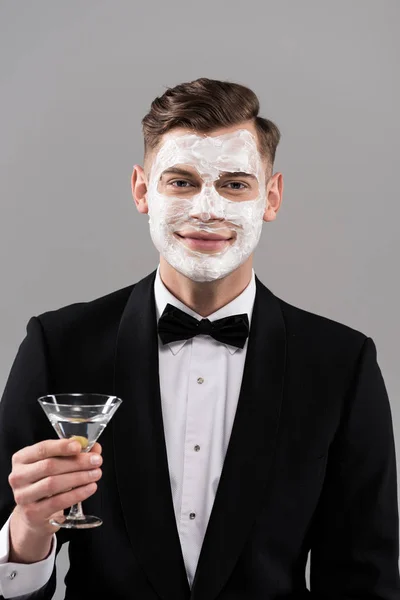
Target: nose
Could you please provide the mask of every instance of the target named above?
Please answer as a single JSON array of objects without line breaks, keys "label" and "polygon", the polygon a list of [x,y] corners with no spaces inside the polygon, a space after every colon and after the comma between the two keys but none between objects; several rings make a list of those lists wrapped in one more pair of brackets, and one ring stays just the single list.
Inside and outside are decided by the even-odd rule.
[{"label": "nose", "polygon": [[194,197],[192,198],[192,207],[190,213],[191,217],[205,222],[217,220],[225,220],[225,209],[222,199],[213,187],[207,187]]}]

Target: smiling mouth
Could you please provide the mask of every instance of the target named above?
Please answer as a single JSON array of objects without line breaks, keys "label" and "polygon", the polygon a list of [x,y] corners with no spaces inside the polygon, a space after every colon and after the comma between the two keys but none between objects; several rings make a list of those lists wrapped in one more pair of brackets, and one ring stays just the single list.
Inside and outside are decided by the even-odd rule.
[{"label": "smiling mouth", "polygon": [[223,250],[233,243],[235,238],[232,236],[228,238],[214,234],[206,234],[194,232],[184,235],[175,232],[174,236],[178,241],[191,250],[207,253],[214,253]]}]

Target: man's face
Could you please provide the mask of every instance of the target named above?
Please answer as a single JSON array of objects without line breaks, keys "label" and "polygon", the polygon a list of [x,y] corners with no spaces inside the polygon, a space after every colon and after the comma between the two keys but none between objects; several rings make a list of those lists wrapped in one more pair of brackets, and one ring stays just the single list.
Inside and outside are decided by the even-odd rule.
[{"label": "man's face", "polygon": [[154,244],[166,261],[175,269],[195,281],[212,281],[226,276],[246,261],[254,250],[259,240],[266,203],[266,161],[260,157],[254,125],[250,123],[237,127],[225,128],[206,135],[194,133],[184,129],[175,129],[164,136],[158,149],[153,158],[150,169],[147,196],[150,219],[150,231]]}]

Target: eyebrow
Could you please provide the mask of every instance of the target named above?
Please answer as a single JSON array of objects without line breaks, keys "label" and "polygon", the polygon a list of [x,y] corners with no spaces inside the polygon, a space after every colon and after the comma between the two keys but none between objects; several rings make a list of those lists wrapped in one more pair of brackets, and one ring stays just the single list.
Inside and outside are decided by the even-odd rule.
[{"label": "eyebrow", "polygon": [[[183,176],[195,176],[199,173],[194,173],[188,170],[182,168],[176,167],[172,167],[165,170],[161,175],[160,179],[165,175],[171,174]],[[254,175],[249,173],[237,171],[233,172],[225,171],[220,174],[220,177],[226,177],[228,176],[248,178],[255,180],[258,178]]]},{"label": "eyebrow", "polygon": [[162,172],[160,179],[165,175],[172,174],[184,176],[194,176],[197,174],[188,170],[177,167],[171,167]]},{"label": "eyebrow", "polygon": [[240,177],[245,178],[249,178],[255,180],[257,180],[257,177],[253,174],[245,172],[235,171],[237,172],[222,172],[220,176],[222,177],[229,176]]}]

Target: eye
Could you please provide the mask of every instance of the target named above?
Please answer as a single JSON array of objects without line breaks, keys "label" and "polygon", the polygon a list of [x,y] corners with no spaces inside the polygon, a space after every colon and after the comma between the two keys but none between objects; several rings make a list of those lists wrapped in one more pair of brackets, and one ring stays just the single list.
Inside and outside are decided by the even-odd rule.
[{"label": "eye", "polygon": [[227,186],[235,186],[230,188],[233,190],[238,191],[240,191],[248,188],[248,185],[238,181],[234,181],[226,183],[224,187]]},{"label": "eye", "polygon": [[175,181],[168,182],[167,186],[168,185],[169,185],[173,187],[182,188],[186,188],[193,185],[191,183],[185,180],[173,180]]}]

